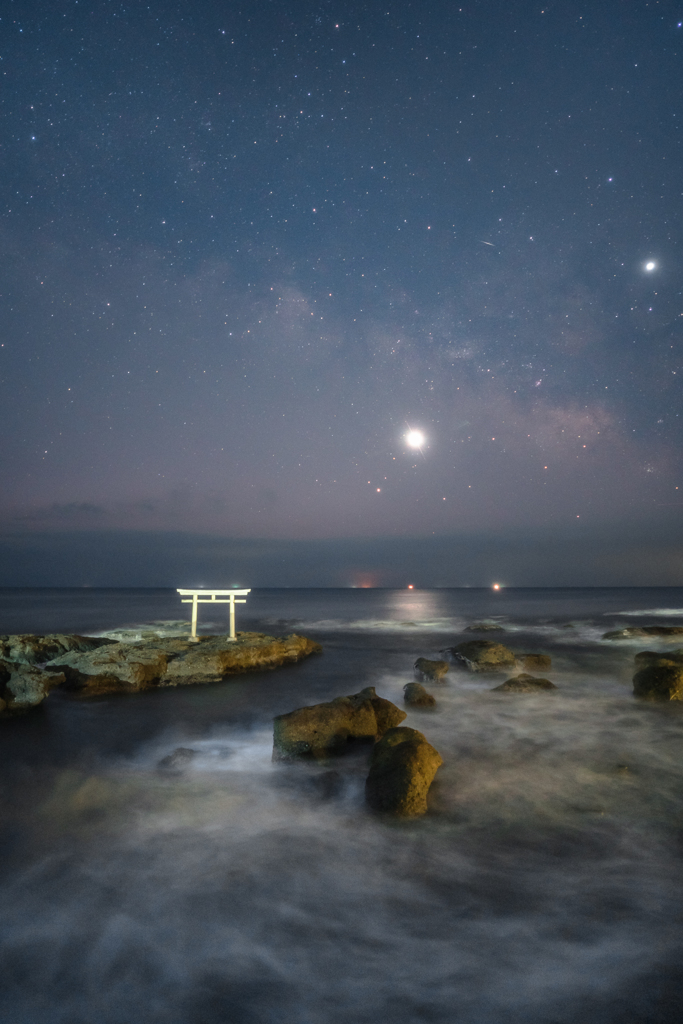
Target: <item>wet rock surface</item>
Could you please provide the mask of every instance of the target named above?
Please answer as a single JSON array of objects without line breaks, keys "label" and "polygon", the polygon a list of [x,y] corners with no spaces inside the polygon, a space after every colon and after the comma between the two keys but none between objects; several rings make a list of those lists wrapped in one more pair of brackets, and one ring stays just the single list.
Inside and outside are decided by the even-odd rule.
[{"label": "wet rock surface", "polygon": [[555,690],[558,688],[549,680],[544,678],[534,677],[529,674],[523,673],[515,677],[510,678],[498,686],[493,688],[491,692],[526,693]]},{"label": "wet rock surface", "polygon": [[657,701],[683,700],[683,647],[666,653],[647,651],[636,653],[634,661],[637,670],[633,678],[633,691],[635,696],[648,700]]},{"label": "wet rock surface", "polygon": [[421,683],[408,683],[403,688],[404,696],[404,700],[407,705],[414,707],[433,707],[437,704],[435,697],[429,693]]},{"label": "wet rock surface", "polygon": [[36,635],[32,634],[15,634],[11,635],[0,635],[0,659],[31,665],[43,664],[57,657],[70,652],[84,652],[91,651],[116,642],[108,638],[61,634]]},{"label": "wet rock surface", "polygon": [[42,703],[52,689],[65,681],[62,673],[49,673],[35,666],[17,662],[10,662],[3,659],[0,662],[0,717],[10,717],[28,712]]},{"label": "wet rock surface", "polygon": [[444,660],[431,660],[421,657],[416,660],[414,667],[414,671],[417,679],[421,681],[442,682],[450,667],[449,662]]},{"label": "wet rock surface", "polygon": [[608,631],[602,635],[602,640],[612,640],[636,638],[655,636],[666,637],[679,636],[683,636],[683,626],[655,626],[643,626],[627,627],[618,630]]},{"label": "wet rock surface", "polygon": [[552,660],[549,655],[536,653],[526,653],[518,656],[518,659],[521,663],[524,670],[531,671],[546,670],[551,668]]},{"label": "wet rock surface", "polygon": [[99,694],[113,692],[134,692],[151,688],[217,682],[229,675],[274,668],[286,663],[293,663],[313,653],[321,653],[321,646],[310,639],[294,634],[280,638],[258,633],[239,633],[233,642],[225,635],[199,637],[196,643],[185,637],[156,638],[134,643],[114,643],[94,651],[72,652],[49,662],[49,667],[65,673],[67,686],[84,694]]},{"label": "wet rock surface", "polygon": [[376,740],[405,719],[406,713],[389,701],[377,696],[374,687],[368,687],[356,694],[339,697],[332,701],[297,709],[274,719],[274,743],[273,754],[275,758],[312,757],[319,758],[342,752],[351,740]]},{"label": "wet rock surface", "polygon": [[507,669],[515,666],[517,659],[515,654],[502,644],[486,640],[473,640],[465,642],[445,650],[454,663],[472,672],[493,672]]},{"label": "wet rock surface", "polygon": [[441,756],[428,742],[421,732],[407,727],[399,727],[389,730],[374,747],[370,769],[366,783],[366,801],[373,810],[408,818],[423,815],[427,810],[427,794],[438,768],[443,762]]}]

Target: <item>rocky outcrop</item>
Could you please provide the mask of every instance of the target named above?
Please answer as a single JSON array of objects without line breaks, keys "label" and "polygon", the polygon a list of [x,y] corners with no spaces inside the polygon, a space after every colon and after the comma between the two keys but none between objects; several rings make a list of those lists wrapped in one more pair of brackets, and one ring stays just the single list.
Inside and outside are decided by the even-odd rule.
[{"label": "rocky outcrop", "polygon": [[341,752],[351,740],[376,740],[405,719],[406,713],[387,700],[377,696],[374,687],[368,687],[356,694],[339,697],[330,702],[304,707],[276,717],[274,721],[274,758],[308,757],[322,757]]},{"label": "rocky outcrop", "polygon": [[392,814],[401,817],[417,817],[427,812],[427,794],[438,768],[443,762],[439,754],[419,731],[406,727],[397,727],[389,730],[374,747],[370,769],[366,784],[366,800],[373,810]]},{"label": "rocky outcrop", "polygon": [[54,687],[64,682],[64,675],[60,673],[49,673],[35,666],[16,662],[10,662],[3,659],[0,662],[0,717],[9,717],[29,711],[40,704]]},{"label": "rocky outcrop", "polygon": [[668,637],[679,636],[683,635],[683,626],[644,626],[642,627],[626,627],[619,630],[609,631],[602,635],[602,640],[613,640],[652,637],[653,636]]},{"label": "rocky outcrop", "polygon": [[633,687],[634,695],[647,700],[658,701],[683,700],[683,648],[663,653],[646,651],[635,654],[635,665],[638,670],[633,678]]},{"label": "rocky outcrop", "polygon": [[295,634],[278,638],[259,633],[239,633],[233,642],[226,636],[202,636],[194,643],[186,637],[157,638],[135,643],[114,643],[94,651],[72,652],[49,662],[49,667],[64,672],[68,687],[89,695],[113,692],[135,692],[157,686],[161,687],[216,682],[230,675],[257,670],[271,669],[321,651],[320,645],[309,639]]},{"label": "rocky outcrop", "polygon": [[448,661],[442,660],[431,660],[421,657],[415,661],[414,668],[416,678],[422,681],[441,682],[448,671],[450,666]]},{"label": "rocky outcrop", "polygon": [[422,684],[418,683],[408,683],[403,687],[404,697],[404,702],[408,705],[414,707],[432,707],[436,705],[436,700],[433,695],[427,692]]},{"label": "rocky outcrop", "polygon": [[0,635],[0,659],[31,665],[42,664],[70,652],[87,652],[116,642],[107,638],[59,634],[38,635],[30,634],[17,634],[13,635]]},{"label": "rocky outcrop", "polygon": [[524,670],[530,671],[547,670],[551,668],[552,660],[549,655],[534,653],[526,653],[518,656],[518,659],[521,663]]},{"label": "rocky outcrop", "polygon": [[492,641],[482,640],[473,640],[464,642],[445,651],[454,663],[472,672],[493,672],[507,669],[516,666],[516,655],[503,645]]},{"label": "rocky outcrop", "polygon": [[498,686],[493,688],[492,692],[525,693],[554,690],[558,688],[549,679],[534,677],[528,674],[524,673],[507,680]]}]

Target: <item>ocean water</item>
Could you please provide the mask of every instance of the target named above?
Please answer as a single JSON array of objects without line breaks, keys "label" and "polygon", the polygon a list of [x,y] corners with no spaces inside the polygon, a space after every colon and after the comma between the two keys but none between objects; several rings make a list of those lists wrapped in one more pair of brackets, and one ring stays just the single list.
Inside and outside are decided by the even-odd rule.
[{"label": "ocean water", "polygon": [[[631,694],[634,653],[683,645],[663,640],[602,641],[605,630],[639,624],[683,624],[683,589],[601,590],[254,590],[238,613],[238,629],[304,633],[322,642],[324,653],[294,666],[210,685],[84,700],[55,691],[34,715],[0,722],[0,1018],[16,1024],[214,1024],[360,1024],[430,1022],[468,1024],[672,1024],[681,1018],[683,983],[683,706],[641,704]],[[365,810],[363,787],[370,751],[363,745],[326,764],[281,765],[271,761],[273,715],[370,686],[399,705],[414,661],[471,636],[463,628],[481,620],[499,623],[507,632],[487,635],[517,650],[550,653],[557,692],[525,695],[492,693],[503,677],[474,676],[451,669],[444,685],[431,687],[438,707],[409,713],[405,724],[420,729],[443,756],[426,817],[412,822],[384,821]],[[188,614],[172,590],[0,590],[0,633],[141,630]],[[198,752],[183,774],[164,775],[157,763],[180,745]],[[224,610],[200,610],[204,632],[225,630]]]}]

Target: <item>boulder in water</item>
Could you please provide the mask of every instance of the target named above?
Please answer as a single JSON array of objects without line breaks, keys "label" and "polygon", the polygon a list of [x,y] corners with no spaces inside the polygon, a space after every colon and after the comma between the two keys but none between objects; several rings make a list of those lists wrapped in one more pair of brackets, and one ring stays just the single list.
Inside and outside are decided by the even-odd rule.
[{"label": "boulder in water", "polygon": [[441,682],[448,671],[450,666],[448,661],[442,660],[431,660],[421,657],[415,661],[414,668],[416,678],[422,681]]},{"label": "boulder in water", "polygon": [[161,759],[157,766],[160,771],[170,774],[180,774],[194,760],[198,752],[191,748],[182,747],[178,747],[170,754]]},{"label": "boulder in water", "polygon": [[374,687],[368,687],[356,694],[339,697],[332,701],[297,709],[274,718],[274,745],[273,756],[277,758],[306,757],[322,757],[341,752],[351,740],[372,740],[380,738],[388,730],[396,726],[405,719],[406,713],[389,701],[377,696]]},{"label": "boulder in water", "polygon": [[633,677],[633,690],[635,696],[652,701],[683,700],[683,647],[675,650],[661,653],[649,651],[639,652],[635,657],[635,665],[638,670]]},{"label": "boulder in water", "polygon": [[446,650],[453,662],[472,672],[493,672],[507,669],[516,666],[516,655],[502,644],[486,640],[471,640]]},{"label": "boulder in water", "polygon": [[549,679],[534,677],[529,674],[523,673],[507,680],[498,686],[493,688],[491,692],[528,693],[558,689]]},{"label": "boulder in water", "polygon": [[404,695],[404,700],[407,705],[414,707],[432,707],[436,705],[436,700],[433,695],[427,692],[422,684],[418,683],[408,683],[403,687]]},{"label": "boulder in water", "polygon": [[522,669],[530,671],[547,670],[551,668],[552,662],[550,655],[535,653],[520,654],[519,659],[522,663]]},{"label": "boulder in water", "polygon": [[397,727],[389,730],[375,746],[366,785],[366,800],[373,810],[392,814],[401,817],[415,817],[427,812],[427,795],[437,769],[444,762],[439,754],[419,731],[406,727]]}]

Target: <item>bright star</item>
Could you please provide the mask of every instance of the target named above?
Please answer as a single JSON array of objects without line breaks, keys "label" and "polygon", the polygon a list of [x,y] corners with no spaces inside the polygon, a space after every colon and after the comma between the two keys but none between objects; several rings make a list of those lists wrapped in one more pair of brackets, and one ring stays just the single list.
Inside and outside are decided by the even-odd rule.
[{"label": "bright star", "polygon": [[413,448],[420,449],[424,446],[425,439],[422,431],[410,429],[405,436],[406,443]]},{"label": "bright star", "polygon": [[655,270],[657,266],[656,262],[652,261],[650,261],[645,264],[645,270],[649,272],[651,272]]}]

